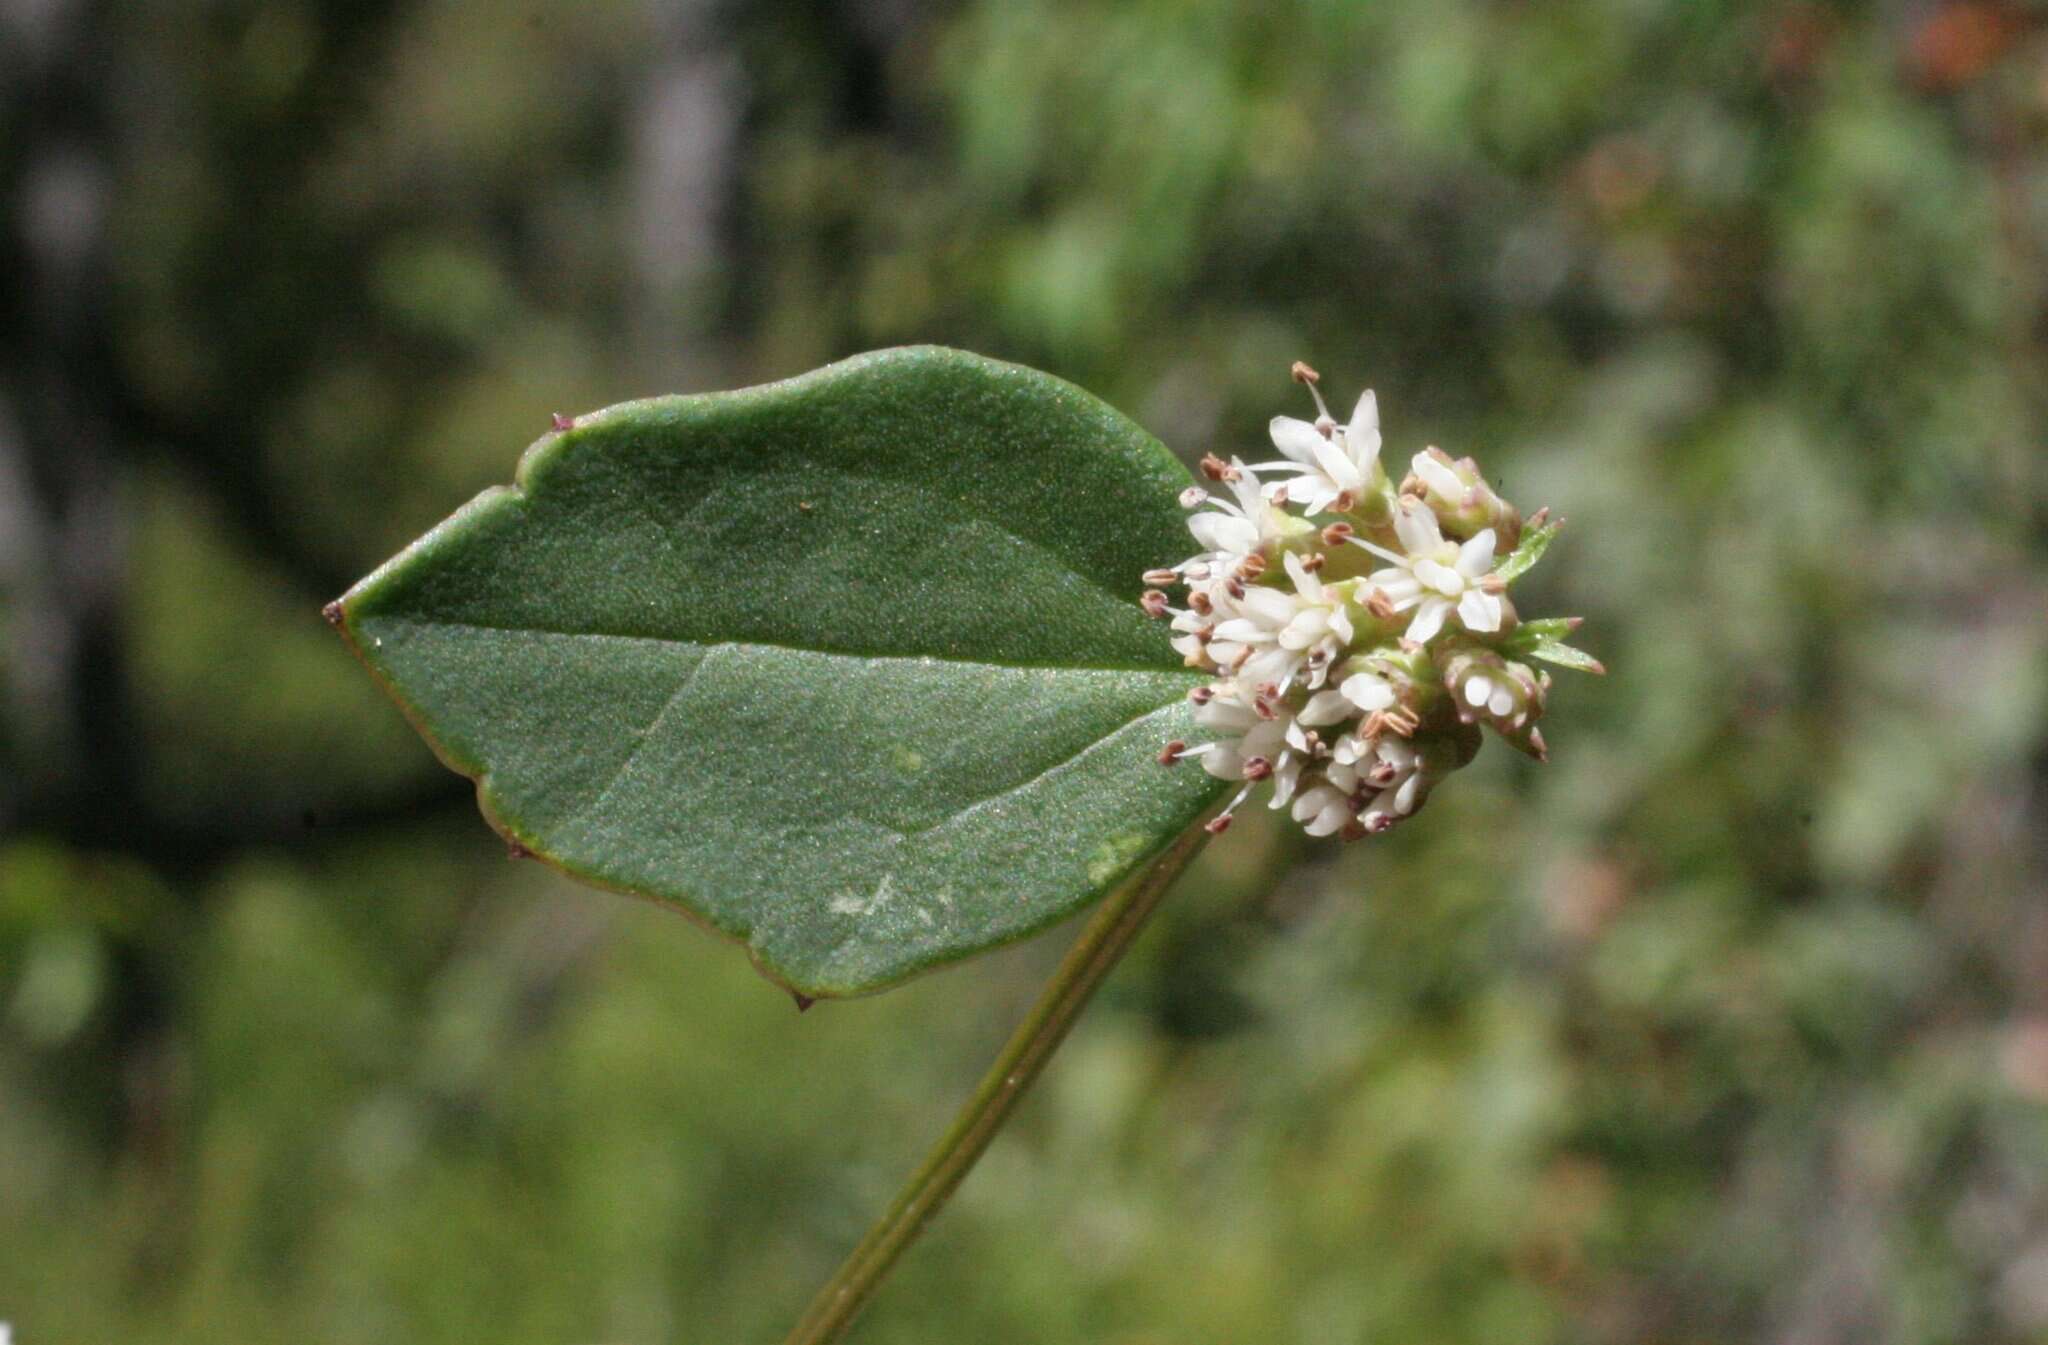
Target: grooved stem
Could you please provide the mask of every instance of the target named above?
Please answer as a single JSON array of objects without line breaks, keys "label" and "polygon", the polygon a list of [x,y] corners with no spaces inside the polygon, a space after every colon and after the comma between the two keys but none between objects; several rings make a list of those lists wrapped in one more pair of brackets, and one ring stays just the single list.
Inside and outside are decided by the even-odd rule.
[{"label": "grooved stem", "polygon": [[914,1241],[975,1164],[1042,1069],[1096,989],[1116,965],[1172,883],[1209,837],[1201,827],[1193,827],[1172,843],[1146,871],[1109,898],[1093,916],[952,1125],[884,1213],[813,1300],[784,1345],[825,1345],[840,1340],[905,1249]]}]

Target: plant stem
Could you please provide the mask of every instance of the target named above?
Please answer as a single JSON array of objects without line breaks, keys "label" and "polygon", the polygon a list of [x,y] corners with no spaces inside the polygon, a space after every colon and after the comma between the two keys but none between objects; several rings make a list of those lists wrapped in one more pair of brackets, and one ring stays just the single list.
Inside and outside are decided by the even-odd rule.
[{"label": "plant stem", "polygon": [[1125,953],[1169,887],[1208,838],[1202,827],[1192,827],[1159,856],[1153,865],[1105,901],[1060,964],[955,1121],[889,1207],[816,1296],[784,1345],[826,1345],[840,1339],[894,1264],[971,1170],[1067,1033],[1090,997]]}]

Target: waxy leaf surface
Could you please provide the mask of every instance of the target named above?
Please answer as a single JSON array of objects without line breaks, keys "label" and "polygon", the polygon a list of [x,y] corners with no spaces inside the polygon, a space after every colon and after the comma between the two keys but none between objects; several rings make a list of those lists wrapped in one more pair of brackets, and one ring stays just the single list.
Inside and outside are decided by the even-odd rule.
[{"label": "waxy leaf surface", "polygon": [[1222,789],[1192,762],[1168,771],[1154,761],[1163,742],[1193,734],[1184,695],[1199,681],[1137,607],[1141,573],[1191,551],[1176,498],[1187,472],[1148,434],[1087,393],[1041,373],[939,348],[868,354],[789,381],[739,392],[651,399],[588,415],[528,450],[513,487],[488,491],[354,588],[330,615],[450,768],[475,778],[485,814],[507,837],[576,878],[670,903],[746,944],[765,973],[807,996],[858,994],[1031,933],[1108,893],[1191,823]]}]

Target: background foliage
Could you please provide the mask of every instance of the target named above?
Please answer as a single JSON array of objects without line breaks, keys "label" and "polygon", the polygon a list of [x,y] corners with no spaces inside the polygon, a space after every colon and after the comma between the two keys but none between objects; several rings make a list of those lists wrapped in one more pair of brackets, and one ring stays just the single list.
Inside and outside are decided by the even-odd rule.
[{"label": "background foliage", "polygon": [[69,1342],[773,1340],[947,1116],[1057,953],[1058,935],[887,995],[798,1015],[731,950],[672,917],[517,866],[317,618],[319,602],[491,481],[555,411],[783,376],[866,347],[933,339],[1052,369],[1125,408],[1184,454],[1251,449],[1307,357],[1341,390],[1378,387],[1394,445],[1478,452],[1515,500],[1571,516],[1530,606],[1583,613],[1611,678],[1559,687],[1547,769],[1495,748],[1393,836],[1334,850],[1243,824],[1209,853],[1006,1137],[865,1321],[864,1341],[2048,1341],[2048,471],[2048,15],[1996,3],[1034,3],[536,4],[10,0],[0,16],[0,1182],[0,1309],[25,1345]]}]

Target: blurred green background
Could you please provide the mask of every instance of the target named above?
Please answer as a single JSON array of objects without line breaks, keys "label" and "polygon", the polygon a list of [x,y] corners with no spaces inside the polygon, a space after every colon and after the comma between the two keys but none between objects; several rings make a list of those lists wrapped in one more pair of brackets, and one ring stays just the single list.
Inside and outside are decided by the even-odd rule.
[{"label": "blurred green background", "polygon": [[1186,454],[1257,452],[1267,416],[1304,410],[1287,365],[1308,358],[1342,399],[1376,386],[1396,459],[1430,443],[1477,454],[1513,500],[1572,519],[1524,605],[1583,615],[1608,679],[1559,678],[1546,768],[1493,746],[1409,828],[1342,849],[1247,824],[1211,848],[984,1164],[862,1322],[862,1342],[2048,1342],[2048,12],[1998,3],[1031,3],[376,3],[3,0],[0,21],[0,1305],[19,1342],[734,1342],[774,1340],[936,1134],[1064,946],[1063,934],[802,1018],[735,951],[674,917],[516,864],[317,617],[320,603],[510,467],[553,412],[781,377],[871,346],[935,340],[1042,366],[1097,390]]}]

